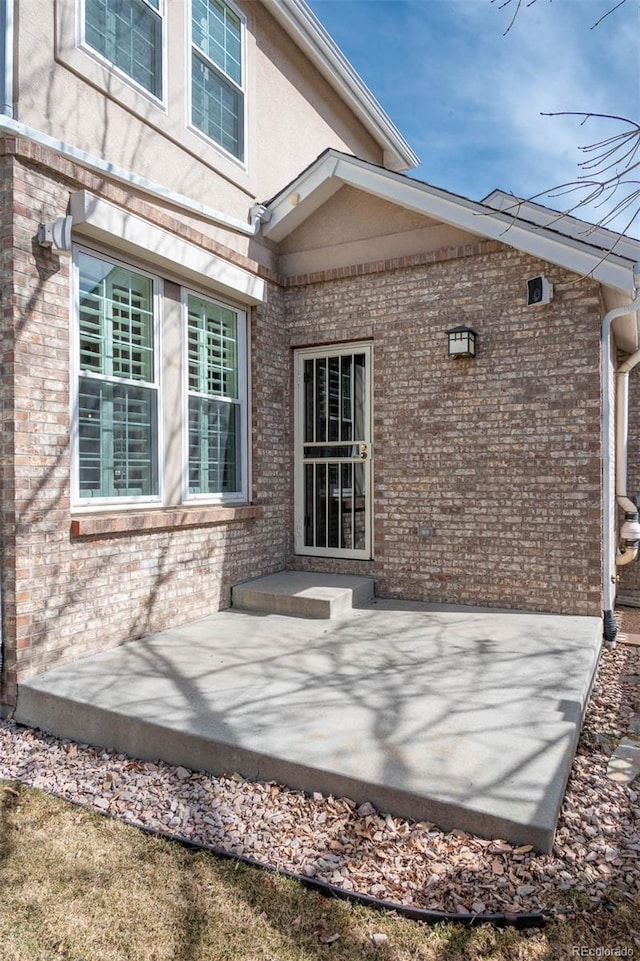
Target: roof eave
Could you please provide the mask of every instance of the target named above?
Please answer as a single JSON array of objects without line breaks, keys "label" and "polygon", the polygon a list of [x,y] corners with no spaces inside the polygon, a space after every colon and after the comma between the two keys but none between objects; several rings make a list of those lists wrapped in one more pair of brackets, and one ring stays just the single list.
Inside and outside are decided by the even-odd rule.
[{"label": "roof eave", "polygon": [[519,250],[593,279],[629,296],[633,288],[632,261],[613,254],[605,254],[583,242],[537,225],[526,222],[521,223],[510,215],[330,149],[269,203],[270,219],[263,227],[264,236],[277,242],[287,236],[343,185],[347,185],[478,236],[493,239]]},{"label": "roof eave", "polygon": [[352,110],[383,150],[383,162],[386,168],[399,173],[417,167],[420,160],[360,77],[307,5],[303,0],[262,0],[264,5]]}]

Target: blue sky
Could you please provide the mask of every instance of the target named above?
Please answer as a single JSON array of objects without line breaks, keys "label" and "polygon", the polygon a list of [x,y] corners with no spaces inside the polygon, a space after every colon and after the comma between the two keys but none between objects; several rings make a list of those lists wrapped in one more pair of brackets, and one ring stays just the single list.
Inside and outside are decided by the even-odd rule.
[{"label": "blue sky", "polygon": [[[505,35],[516,0],[503,10],[489,0],[307,0],[309,5],[421,159],[421,166],[411,175],[478,201],[496,187],[527,197],[577,178],[579,161],[586,158],[579,149],[627,128],[594,118],[583,125],[576,117],[543,117],[540,113],[558,111],[590,111],[640,120],[640,3],[629,0],[592,30],[592,24],[615,5],[616,0],[537,0],[532,6],[521,9],[511,30]],[[569,201],[544,197],[539,201],[562,209]],[[604,210],[584,209],[582,218],[596,221]],[[627,221],[619,218],[612,226],[622,230]],[[640,235],[640,223],[629,232]]]}]

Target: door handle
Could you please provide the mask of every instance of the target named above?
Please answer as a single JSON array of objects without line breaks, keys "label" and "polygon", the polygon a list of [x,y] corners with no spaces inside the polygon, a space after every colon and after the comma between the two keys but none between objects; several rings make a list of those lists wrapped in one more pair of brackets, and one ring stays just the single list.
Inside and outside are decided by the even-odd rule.
[{"label": "door handle", "polygon": [[368,445],[365,443],[361,443],[359,446],[359,457],[364,460],[368,458]]}]

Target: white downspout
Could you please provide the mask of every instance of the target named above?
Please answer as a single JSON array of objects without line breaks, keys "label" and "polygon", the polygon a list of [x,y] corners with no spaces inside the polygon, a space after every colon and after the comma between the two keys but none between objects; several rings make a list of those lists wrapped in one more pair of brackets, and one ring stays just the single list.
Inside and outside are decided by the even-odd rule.
[{"label": "white downspout", "polygon": [[625,511],[626,518],[620,533],[621,542],[626,545],[621,552],[616,554],[616,566],[623,566],[635,560],[640,550],[640,525],[638,521],[638,506],[627,497],[628,447],[628,418],[629,374],[640,361],[640,350],[637,350],[619,365],[616,374],[616,464],[615,468],[616,484],[616,501],[619,507]]},{"label": "white downspout", "polygon": [[0,114],[13,118],[13,30],[14,0],[0,0]]},{"label": "white downspout", "polygon": [[[631,305],[612,309],[603,317],[601,332],[601,356],[603,391],[603,489],[604,567],[603,601],[604,617],[604,638],[609,643],[614,643],[617,629],[613,611],[615,601],[616,569],[634,559],[638,552],[631,548],[617,555],[611,535],[615,525],[615,511],[612,470],[611,432],[613,416],[609,386],[609,369],[610,365],[613,321],[618,317],[638,312],[637,300],[640,287],[640,264],[635,264],[633,270],[634,288]],[[616,423],[616,456],[615,460],[616,480],[615,500],[627,513],[635,513],[637,523],[637,507],[626,497],[626,442],[628,419],[628,374],[637,361],[616,381],[625,385],[619,389],[623,392],[622,401],[618,398]],[[625,530],[626,520],[620,535],[633,534],[633,529]],[[620,417],[622,406],[625,413]],[[636,353],[627,360],[632,361]]]}]

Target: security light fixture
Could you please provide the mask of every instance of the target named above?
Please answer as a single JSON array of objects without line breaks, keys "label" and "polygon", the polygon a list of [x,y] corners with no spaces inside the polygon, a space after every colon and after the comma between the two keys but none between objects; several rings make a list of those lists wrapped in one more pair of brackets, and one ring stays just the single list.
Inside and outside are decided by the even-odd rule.
[{"label": "security light fixture", "polygon": [[475,357],[476,351],[476,342],[477,332],[473,329],[464,325],[459,325],[447,331],[448,339],[448,354],[453,357],[460,358],[465,357],[470,358]]},{"label": "security light fixture", "polygon": [[543,274],[542,275],[529,279],[527,283],[527,306],[536,306],[548,304],[551,300],[553,295],[553,288],[551,284]]}]

